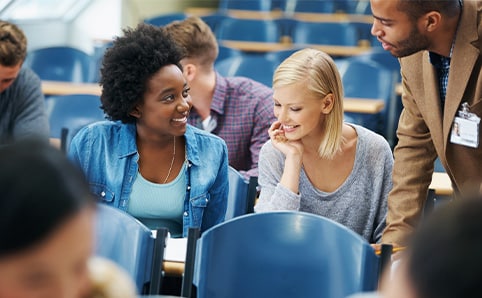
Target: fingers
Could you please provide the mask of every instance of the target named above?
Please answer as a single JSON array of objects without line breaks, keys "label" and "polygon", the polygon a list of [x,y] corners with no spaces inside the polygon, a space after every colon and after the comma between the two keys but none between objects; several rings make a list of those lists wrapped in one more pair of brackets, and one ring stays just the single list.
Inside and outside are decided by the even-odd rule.
[{"label": "fingers", "polygon": [[288,140],[287,139],[284,134],[284,131],[280,122],[279,121],[275,121],[271,126],[269,130],[269,135],[271,140],[274,141],[281,142],[285,142]]}]

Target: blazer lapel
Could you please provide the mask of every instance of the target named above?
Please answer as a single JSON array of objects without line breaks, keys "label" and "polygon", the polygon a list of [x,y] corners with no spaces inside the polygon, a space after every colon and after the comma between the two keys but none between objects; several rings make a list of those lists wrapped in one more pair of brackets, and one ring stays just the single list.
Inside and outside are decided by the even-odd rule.
[{"label": "blazer lapel", "polygon": [[477,23],[477,10],[471,5],[470,1],[465,1],[462,17],[459,24],[452,56],[447,89],[445,106],[443,124],[443,128],[444,148],[446,148],[452,123],[458,109],[462,101],[464,101],[463,96],[473,69],[475,63],[480,53],[477,47],[478,43]]}]

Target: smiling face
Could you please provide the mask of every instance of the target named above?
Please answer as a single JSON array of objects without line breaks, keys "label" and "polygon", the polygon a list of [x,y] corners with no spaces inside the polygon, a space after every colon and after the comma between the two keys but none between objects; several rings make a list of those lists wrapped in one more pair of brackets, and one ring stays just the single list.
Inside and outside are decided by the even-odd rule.
[{"label": "smiling face", "polygon": [[92,253],[93,245],[93,219],[94,209],[86,208],[66,222],[43,242],[30,249],[0,259],[0,297],[19,298],[81,298],[89,289],[89,280],[87,268],[87,262]]},{"label": "smiling face", "polygon": [[288,140],[297,140],[307,136],[318,136],[323,134],[323,128],[324,114],[330,111],[332,106],[327,108],[324,103],[326,98],[321,99],[306,88],[306,82],[302,82],[293,84],[273,87],[274,109],[274,114],[282,125],[285,135]]},{"label": "smiling face", "polygon": [[163,67],[149,80],[147,90],[144,95],[143,102],[136,107],[130,114],[137,118],[137,128],[139,137],[157,138],[165,136],[180,136],[185,133],[189,111],[192,105],[186,81],[180,69],[175,65],[168,65]]},{"label": "smiling face", "polygon": [[421,33],[418,23],[411,20],[407,14],[397,9],[397,5],[398,1],[390,0],[370,0],[374,21],[371,32],[382,43],[382,47],[396,57],[404,57],[429,48],[430,44],[429,40],[425,35]]}]

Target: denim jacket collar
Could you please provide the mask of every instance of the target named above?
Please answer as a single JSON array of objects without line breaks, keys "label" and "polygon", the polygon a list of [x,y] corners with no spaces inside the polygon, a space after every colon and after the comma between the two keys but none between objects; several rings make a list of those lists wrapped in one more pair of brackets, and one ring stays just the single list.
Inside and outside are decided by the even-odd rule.
[{"label": "denim jacket collar", "polygon": [[[136,141],[136,137],[137,133],[136,128],[136,123],[121,125],[120,127],[121,131],[120,134],[129,137],[120,138],[120,143],[117,147],[119,159],[127,157],[138,153]],[[197,138],[194,137],[192,126],[188,125],[187,126],[185,134],[185,138],[190,141],[186,143],[187,157],[190,162],[195,165],[200,165],[200,160],[198,152],[199,152],[198,147]]]}]

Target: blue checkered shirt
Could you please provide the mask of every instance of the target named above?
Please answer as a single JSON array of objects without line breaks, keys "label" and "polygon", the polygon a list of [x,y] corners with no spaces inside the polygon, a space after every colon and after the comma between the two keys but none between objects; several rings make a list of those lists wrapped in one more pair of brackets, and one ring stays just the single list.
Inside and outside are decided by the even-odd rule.
[{"label": "blue checkered shirt", "polygon": [[450,67],[450,62],[451,58],[442,56],[436,53],[430,52],[430,61],[436,69],[438,77],[439,85],[439,91],[441,102],[442,108],[442,112],[444,106],[447,86],[448,84],[448,79]]}]

